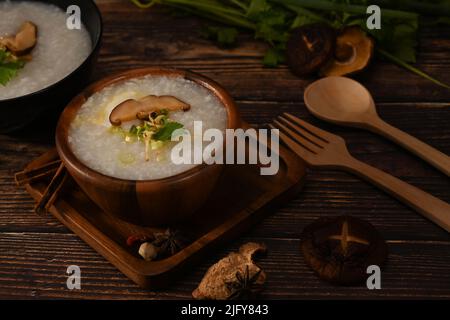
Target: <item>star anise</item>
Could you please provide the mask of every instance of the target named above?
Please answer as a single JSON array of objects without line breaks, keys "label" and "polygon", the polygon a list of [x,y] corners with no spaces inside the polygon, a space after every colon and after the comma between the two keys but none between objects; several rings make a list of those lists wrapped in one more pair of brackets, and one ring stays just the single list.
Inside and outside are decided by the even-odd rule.
[{"label": "star anise", "polygon": [[154,233],[155,239],[152,244],[159,248],[158,252],[158,257],[168,257],[173,255],[180,251],[186,244],[186,240],[181,234],[178,230],[167,229],[165,232],[159,233]]},{"label": "star anise", "polygon": [[236,280],[226,283],[228,289],[231,293],[227,300],[248,300],[255,299],[259,293],[263,290],[262,284],[256,283],[262,270],[261,269],[252,276],[250,278],[249,268],[247,264],[246,269],[244,274],[242,274],[238,271],[236,274]]}]

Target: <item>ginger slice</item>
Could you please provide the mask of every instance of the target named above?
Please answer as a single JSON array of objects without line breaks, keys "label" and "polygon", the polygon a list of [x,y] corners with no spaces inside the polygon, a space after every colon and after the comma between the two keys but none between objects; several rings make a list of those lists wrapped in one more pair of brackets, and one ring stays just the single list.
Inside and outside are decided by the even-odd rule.
[{"label": "ginger slice", "polygon": [[153,112],[162,110],[173,111],[186,111],[190,110],[190,105],[172,96],[160,96],[150,95],[138,100],[133,99],[129,99],[121,103],[114,108],[111,113],[109,119],[112,125],[119,126],[124,122],[139,119],[143,120],[148,119],[150,114]]}]

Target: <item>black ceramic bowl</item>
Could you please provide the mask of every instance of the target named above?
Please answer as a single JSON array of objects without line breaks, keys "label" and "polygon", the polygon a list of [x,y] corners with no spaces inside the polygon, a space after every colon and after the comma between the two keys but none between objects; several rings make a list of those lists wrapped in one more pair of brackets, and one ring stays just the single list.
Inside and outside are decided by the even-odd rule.
[{"label": "black ceramic bowl", "polygon": [[[64,78],[53,84],[39,91],[12,99],[0,100],[0,132],[3,133],[14,131],[23,128],[44,113],[49,111],[57,113],[77,94],[85,87],[88,82],[98,55],[102,34],[102,20],[100,12],[93,0],[26,0],[53,4],[61,8],[66,12],[68,6],[75,4],[79,6],[81,10],[81,18],[83,23],[90,35],[92,43],[92,50],[90,54],[80,66]],[[9,0],[13,2],[22,0]]]}]

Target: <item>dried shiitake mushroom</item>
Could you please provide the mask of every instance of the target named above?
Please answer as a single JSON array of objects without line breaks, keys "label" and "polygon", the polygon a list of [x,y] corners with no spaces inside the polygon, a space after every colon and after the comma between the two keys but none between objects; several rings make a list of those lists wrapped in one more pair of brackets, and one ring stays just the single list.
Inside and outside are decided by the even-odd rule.
[{"label": "dried shiitake mushroom", "polygon": [[349,285],[356,284],[367,278],[367,267],[371,265],[376,265],[381,266],[387,257],[387,245],[379,233],[370,223],[354,217],[348,216],[342,216],[335,218],[321,218],[305,228],[301,236],[301,249],[307,263],[316,273],[322,279],[338,284]]},{"label": "dried shiitake mushroom", "polygon": [[148,120],[149,116],[152,112],[164,110],[171,111],[187,111],[190,109],[190,105],[172,96],[160,96],[150,95],[138,100],[129,99],[116,106],[112,111],[109,118],[111,124],[115,126],[119,126],[124,122],[130,121],[135,119]]},{"label": "dried shiitake mushroom", "polygon": [[294,29],[287,44],[287,62],[292,72],[298,76],[303,77],[315,72],[325,65],[332,57],[334,51],[336,39],[335,30],[331,27],[325,24],[310,24]]},{"label": "dried shiitake mushroom", "polygon": [[33,49],[36,44],[37,40],[37,27],[34,23],[27,21],[21,27],[18,32],[15,36],[11,36],[0,38],[0,47],[5,47],[15,55],[18,56],[28,53],[32,49]]},{"label": "dried shiitake mushroom", "polygon": [[336,47],[333,59],[321,69],[321,74],[325,76],[340,76],[352,74],[360,71],[364,69],[368,66],[373,55],[374,43],[373,39],[369,36],[358,26],[352,26],[344,29],[338,36],[336,40]]}]

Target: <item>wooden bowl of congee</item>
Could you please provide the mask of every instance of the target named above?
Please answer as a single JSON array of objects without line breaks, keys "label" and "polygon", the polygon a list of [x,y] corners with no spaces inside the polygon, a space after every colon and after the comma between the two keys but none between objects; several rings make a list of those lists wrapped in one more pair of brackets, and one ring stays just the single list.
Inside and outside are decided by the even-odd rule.
[{"label": "wooden bowl of congee", "polygon": [[[203,76],[187,71],[157,68],[146,68],[125,72],[102,80],[92,85],[72,100],[62,113],[56,129],[56,147],[62,161],[70,174],[90,199],[106,212],[134,224],[149,226],[168,226],[183,222],[202,206],[215,186],[223,168],[223,164],[209,164],[207,157],[194,161],[195,147],[193,143],[177,155],[186,156],[184,163],[175,159],[172,152],[184,141],[193,141],[211,128],[222,134],[227,129],[240,128],[240,116],[230,95],[217,83]],[[227,144],[224,136],[223,143],[220,141],[220,150],[225,153]],[[202,127],[197,132],[193,129],[201,122]],[[200,141],[200,151],[207,148]],[[179,143],[173,138],[178,134]]]},{"label": "wooden bowl of congee", "polygon": [[39,117],[49,117],[56,120],[58,114],[68,102],[88,84],[91,72],[96,61],[102,34],[102,21],[100,13],[93,0],[74,1],[70,0],[0,0],[0,132],[10,132],[24,127]]}]

